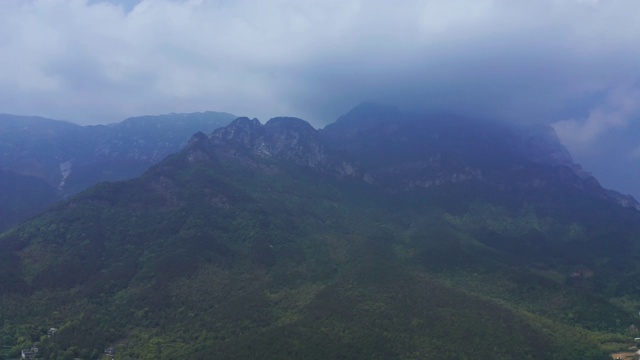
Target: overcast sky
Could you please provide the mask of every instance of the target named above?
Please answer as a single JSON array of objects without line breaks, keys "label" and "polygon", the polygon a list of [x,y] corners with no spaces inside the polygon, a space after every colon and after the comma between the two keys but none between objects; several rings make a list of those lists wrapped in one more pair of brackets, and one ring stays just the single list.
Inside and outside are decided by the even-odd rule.
[{"label": "overcast sky", "polygon": [[[523,123],[551,123],[576,159],[611,187],[640,196],[640,171],[627,168],[640,165],[640,136],[631,136],[629,131],[640,130],[640,0],[209,0],[3,0],[0,9],[0,112],[51,117],[86,124],[116,122],[133,115],[214,110],[260,118],[263,122],[274,115],[301,116],[317,127],[327,124],[363,100],[375,100],[408,109],[442,110]],[[622,164],[615,169],[607,168],[610,155]]]}]

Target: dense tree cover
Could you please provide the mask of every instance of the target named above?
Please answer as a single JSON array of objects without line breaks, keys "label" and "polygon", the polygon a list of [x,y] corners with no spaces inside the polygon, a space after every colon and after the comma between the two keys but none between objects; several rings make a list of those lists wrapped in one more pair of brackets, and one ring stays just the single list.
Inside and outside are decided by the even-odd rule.
[{"label": "dense tree cover", "polygon": [[[610,351],[625,348],[633,337],[628,326],[637,323],[639,289],[630,281],[640,270],[635,262],[640,225],[638,212],[560,184],[527,191],[493,187],[481,182],[452,183],[400,192],[382,191],[375,185],[337,179],[274,160],[258,160],[234,152],[233,157],[202,156],[195,162],[193,154],[186,150],[157,165],[140,178],[125,182],[101,184],[53,207],[40,216],[0,237],[0,314],[3,357],[18,358],[20,350],[37,344],[44,359],[96,359],[111,345],[122,359],[228,358],[333,359],[541,359],[607,359]],[[52,326],[59,330],[50,337],[47,332]]]},{"label": "dense tree cover", "polygon": [[10,227],[35,215],[46,206],[61,198],[58,190],[44,181],[34,176],[30,176],[22,175],[0,168],[0,233],[6,230]]}]

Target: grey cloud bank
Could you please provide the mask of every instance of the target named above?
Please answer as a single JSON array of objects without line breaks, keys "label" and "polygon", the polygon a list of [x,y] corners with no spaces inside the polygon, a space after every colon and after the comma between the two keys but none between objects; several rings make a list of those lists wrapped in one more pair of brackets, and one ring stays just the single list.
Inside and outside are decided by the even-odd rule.
[{"label": "grey cloud bank", "polygon": [[377,100],[410,109],[438,110],[524,123],[551,123],[576,159],[611,187],[640,196],[640,170],[629,170],[640,163],[640,138],[628,135],[640,120],[640,24],[635,17],[640,11],[640,2],[629,0],[547,0],[525,1],[501,0],[408,0],[395,2],[374,0],[244,0],[232,1],[110,0],[7,0],[0,15],[0,112],[39,115],[85,123],[115,122],[132,115],[217,110],[266,119],[280,115],[299,116],[321,127],[363,100]]}]

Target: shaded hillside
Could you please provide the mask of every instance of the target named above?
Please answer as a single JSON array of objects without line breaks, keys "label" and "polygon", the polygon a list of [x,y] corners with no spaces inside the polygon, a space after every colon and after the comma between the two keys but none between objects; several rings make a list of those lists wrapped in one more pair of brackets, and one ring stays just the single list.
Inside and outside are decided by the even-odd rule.
[{"label": "shaded hillside", "polygon": [[107,180],[111,181],[131,178],[138,175],[168,155],[179,151],[185,146],[188,139],[198,131],[210,132],[231,122],[236,116],[227,113],[209,112],[202,113],[174,114],[134,117],[112,125],[92,127],[93,134],[94,151],[80,161],[72,161],[72,167],[69,175],[65,182],[67,192],[74,193],[99,182]]},{"label": "shaded hillside", "polygon": [[[264,124],[243,117],[209,135],[197,133],[184,150],[165,159],[138,178],[124,182],[100,184],[58,205],[0,238],[0,310],[7,355],[15,356],[35,341],[49,358],[95,358],[113,344],[121,358],[428,359],[455,358],[500,359],[606,359],[608,351],[628,347],[628,327],[636,322],[639,290],[629,285],[637,272],[639,211],[625,206],[574,167],[540,160],[521,150],[522,139],[515,130],[495,124],[471,127],[467,120],[425,117],[401,123],[392,118],[381,119],[365,133],[341,131],[347,138],[331,137],[329,127],[320,133],[298,118],[275,118]],[[53,337],[44,335],[50,326],[60,329]],[[334,125],[358,127],[344,118]]]},{"label": "shaded hillside", "polygon": [[453,182],[480,182],[503,188],[519,188],[533,190],[545,187],[559,181],[569,186],[617,203],[625,207],[640,209],[638,202],[630,196],[602,188],[596,179],[574,163],[566,149],[562,146],[551,127],[539,126],[520,128],[501,123],[466,118],[453,115],[425,115],[404,113],[393,107],[370,103],[363,103],[319,132],[322,141],[351,160],[364,172],[364,180],[387,188],[394,191],[402,191],[413,188],[420,188]]},{"label": "shaded hillside", "polygon": [[[227,124],[236,117],[226,113],[204,112],[206,113],[174,114],[130,118],[120,123],[104,126],[80,126],[66,122],[37,117],[29,117],[0,114],[0,167],[17,175],[31,176],[41,180],[57,191],[57,197],[43,196],[41,201],[32,201],[24,204],[8,202],[2,204],[2,212],[7,214],[0,231],[15,223],[12,219],[24,219],[23,213],[25,208],[31,207],[35,210],[39,210],[61,198],[78,192],[101,181],[111,181],[132,178],[139,175],[151,166],[170,154],[179,151],[196,131],[211,131]],[[26,193],[14,194],[10,196],[27,199],[33,195]],[[4,188],[5,192],[14,191],[9,188]],[[26,185],[20,189],[28,192]]]},{"label": "shaded hillside", "polygon": [[8,171],[0,169],[0,231],[27,219],[35,214],[46,206],[51,204],[60,198],[57,190],[44,181],[34,176],[21,175]]}]

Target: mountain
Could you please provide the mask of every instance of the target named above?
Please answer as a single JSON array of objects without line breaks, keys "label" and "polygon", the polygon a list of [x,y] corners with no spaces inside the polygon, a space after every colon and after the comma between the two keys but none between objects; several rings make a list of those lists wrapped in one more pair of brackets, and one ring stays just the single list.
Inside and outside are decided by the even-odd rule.
[{"label": "mountain", "polygon": [[430,115],[428,122],[420,115],[402,113],[396,108],[377,104],[363,103],[321,131],[320,135],[326,143],[337,151],[341,151],[364,171],[364,181],[388,187],[388,190],[401,191],[455,182],[479,182],[506,190],[534,191],[539,188],[546,191],[552,183],[560,181],[573,188],[582,190],[627,207],[640,209],[640,205],[633,197],[602,188],[596,179],[573,162],[569,153],[561,144],[552,128],[540,125],[521,128],[494,122],[476,120],[449,115]]},{"label": "mountain", "polygon": [[[637,135],[640,131],[640,123],[637,116],[632,120],[622,126],[603,132],[587,143],[576,142],[579,138],[574,138],[575,134],[571,134],[570,128],[564,128],[560,134],[564,136],[575,158],[586,168],[591,170],[605,186],[628,192],[636,196],[640,182],[640,168],[637,163],[640,158],[640,146]],[[557,125],[562,129],[562,122]]]},{"label": "mountain", "polygon": [[0,210],[0,231],[18,223],[37,213],[40,210],[59,199],[57,189],[51,186],[43,180],[37,177],[17,174],[10,171],[0,169]]},{"label": "mountain", "polygon": [[[196,131],[212,131],[231,122],[236,117],[227,113],[205,112],[201,113],[135,117],[127,119],[119,123],[106,126],[81,126],[66,122],[37,117],[30,117],[0,114],[0,168],[19,175],[35,177],[49,184],[50,187],[57,189],[57,197],[47,196],[34,211],[25,212],[17,208],[15,215],[9,203],[3,203],[1,211],[9,214],[9,218],[21,220],[59,199],[78,192],[101,181],[111,181],[132,178],[139,175],[151,166],[170,154],[179,151]],[[3,187],[0,191],[0,196],[13,196],[12,189]],[[4,221],[6,226],[0,226],[0,231],[15,222]],[[29,192],[26,187],[22,187],[22,191]],[[29,194],[15,194],[24,197]]]},{"label": "mountain", "polygon": [[181,152],[169,156],[136,179],[99,184],[56,205],[0,237],[0,316],[5,357],[13,357],[36,342],[42,355],[49,358],[98,358],[108,346],[114,348],[118,358],[434,359],[439,358],[510,359],[608,359],[610,352],[632,347],[638,324],[637,254],[639,250],[640,214],[632,197],[625,203],[572,163],[549,129],[527,129],[446,115],[418,115],[365,103],[320,131],[297,118],[275,118],[262,125],[259,121],[241,117],[209,134],[196,133]]},{"label": "mountain", "polygon": [[69,193],[74,193],[102,181],[120,180],[135,177],[168,155],[179,151],[193,134],[199,131],[209,132],[231,122],[236,116],[227,113],[209,112],[200,113],[174,114],[134,117],[113,125],[107,126],[90,127],[91,151],[83,156],[78,155],[70,161],[68,176],[63,176],[63,188]]}]

